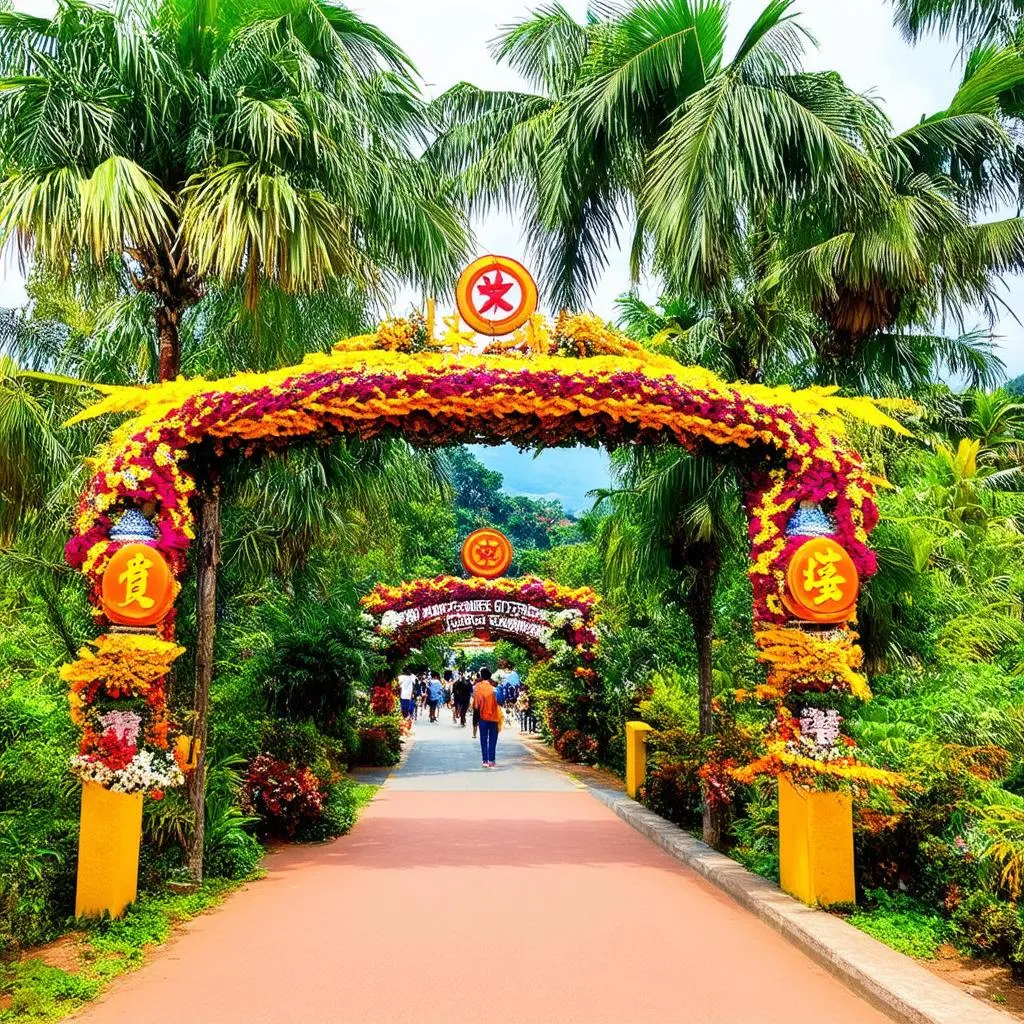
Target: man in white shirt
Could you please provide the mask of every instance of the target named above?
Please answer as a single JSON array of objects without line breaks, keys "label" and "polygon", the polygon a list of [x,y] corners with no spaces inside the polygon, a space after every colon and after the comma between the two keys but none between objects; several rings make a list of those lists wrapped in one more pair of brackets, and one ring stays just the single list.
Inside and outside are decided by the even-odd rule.
[{"label": "man in white shirt", "polygon": [[415,676],[411,673],[406,671],[398,675],[400,694],[400,699],[401,711],[403,718],[412,720],[414,713],[414,695]]}]

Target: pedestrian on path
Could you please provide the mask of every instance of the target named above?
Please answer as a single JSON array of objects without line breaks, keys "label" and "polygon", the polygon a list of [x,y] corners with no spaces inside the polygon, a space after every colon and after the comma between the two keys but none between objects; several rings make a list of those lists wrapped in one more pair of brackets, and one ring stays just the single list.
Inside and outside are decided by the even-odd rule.
[{"label": "pedestrian on path", "polygon": [[433,723],[437,722],[437,712],[442,700],[443,694],[443,690],[440,679],[437,676],[436,671],[432,671],[428,686],[427,700],[429,711],[429,721]]},{"label": "pedestrian on path", "polygon": [[477,684],[474,695],[474,710],[479,712],[479,730],[483,768],[495,768],[496,745],[501,721],[501,711],[497,701],[495,689],[490,681],[491,677],[490,669],[485,667],[480,670],[480,680]]},{"label": "pedestrian on path", "polygon": [[456,717],[461,727],[466,727],[466,717],[472,696],[472,686],[466,677],[461,672],[458,679],[453,685],[453,697]]},{"label": "pedestrian on path", "polygon": [[406,671],[398,676],[400,695],[401,712],[404,719],[411,721],[414,716],[415,704],[414,696],[415,678],[410,672]]}]

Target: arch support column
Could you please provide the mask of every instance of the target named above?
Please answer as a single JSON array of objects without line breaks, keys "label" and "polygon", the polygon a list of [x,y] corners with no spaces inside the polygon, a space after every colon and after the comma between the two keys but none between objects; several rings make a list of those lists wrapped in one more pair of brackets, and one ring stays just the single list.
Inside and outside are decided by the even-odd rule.
[{"label": "arch support column", "polygon": [[75,913],[77,917],[120,917],[137,896],[139,854],[141,841],[143,796],[141,792],[130,794],[115,792],[93,782],[85,782],[82,788],[82,795]]}]

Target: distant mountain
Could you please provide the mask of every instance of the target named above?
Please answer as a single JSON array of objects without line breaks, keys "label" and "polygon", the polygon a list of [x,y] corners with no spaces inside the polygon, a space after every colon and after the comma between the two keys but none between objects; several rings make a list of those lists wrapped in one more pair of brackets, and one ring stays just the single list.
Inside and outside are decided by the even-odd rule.
[{"label": "distant mountain", "polygon": [[1024,373],[1005,383],[1002,388],[1008,393],[1019,396],[1024,394]]},{"label": "distant mountain", "polygon": [[592,500],[586,496],[589,490],[610,486],[610,468],[607,454],[604,450],[583,447],[559,449],[546,449],[536,457],[530,452],[521,452],[510,444],[496,447],[469,446],[474,455],[489,468],[503,474],[503,488],[508,494],[559,500],[567,511],[579,513],[591,508]]}]

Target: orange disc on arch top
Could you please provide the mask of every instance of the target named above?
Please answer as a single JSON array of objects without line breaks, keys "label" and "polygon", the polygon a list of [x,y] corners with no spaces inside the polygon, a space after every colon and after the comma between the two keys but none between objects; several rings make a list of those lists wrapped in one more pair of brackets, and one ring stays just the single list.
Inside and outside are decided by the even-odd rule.
[{"label": "orange disc on arch top", "polygon": [[147,626],[158,624],[171,609],[175,596],[175,580],[167,562],[159,551],[147,544],[131,543],[119,549],[111,558],[103,574],[100,590],[101,604],[106,615],[113,622],[124,625]]},{"label": "orange disc on arch top", "polygon": [[537,287],[531,275],[521,263],[509,257],[490,255],[477,259],[462,272],[456,286],[457,305],[462,319],[476,332],[492,336],[510,333],[523,325],[536,310],[538,301]]},{"label": "orange disc on arch top", "polygon": [[512,545],[507,536],[500,531],[490,528],[481,528],[468,535],[462,546],[461,555],[463,566],[471,575],[491,579],[504,575],[511,563],[513,555]]}]

